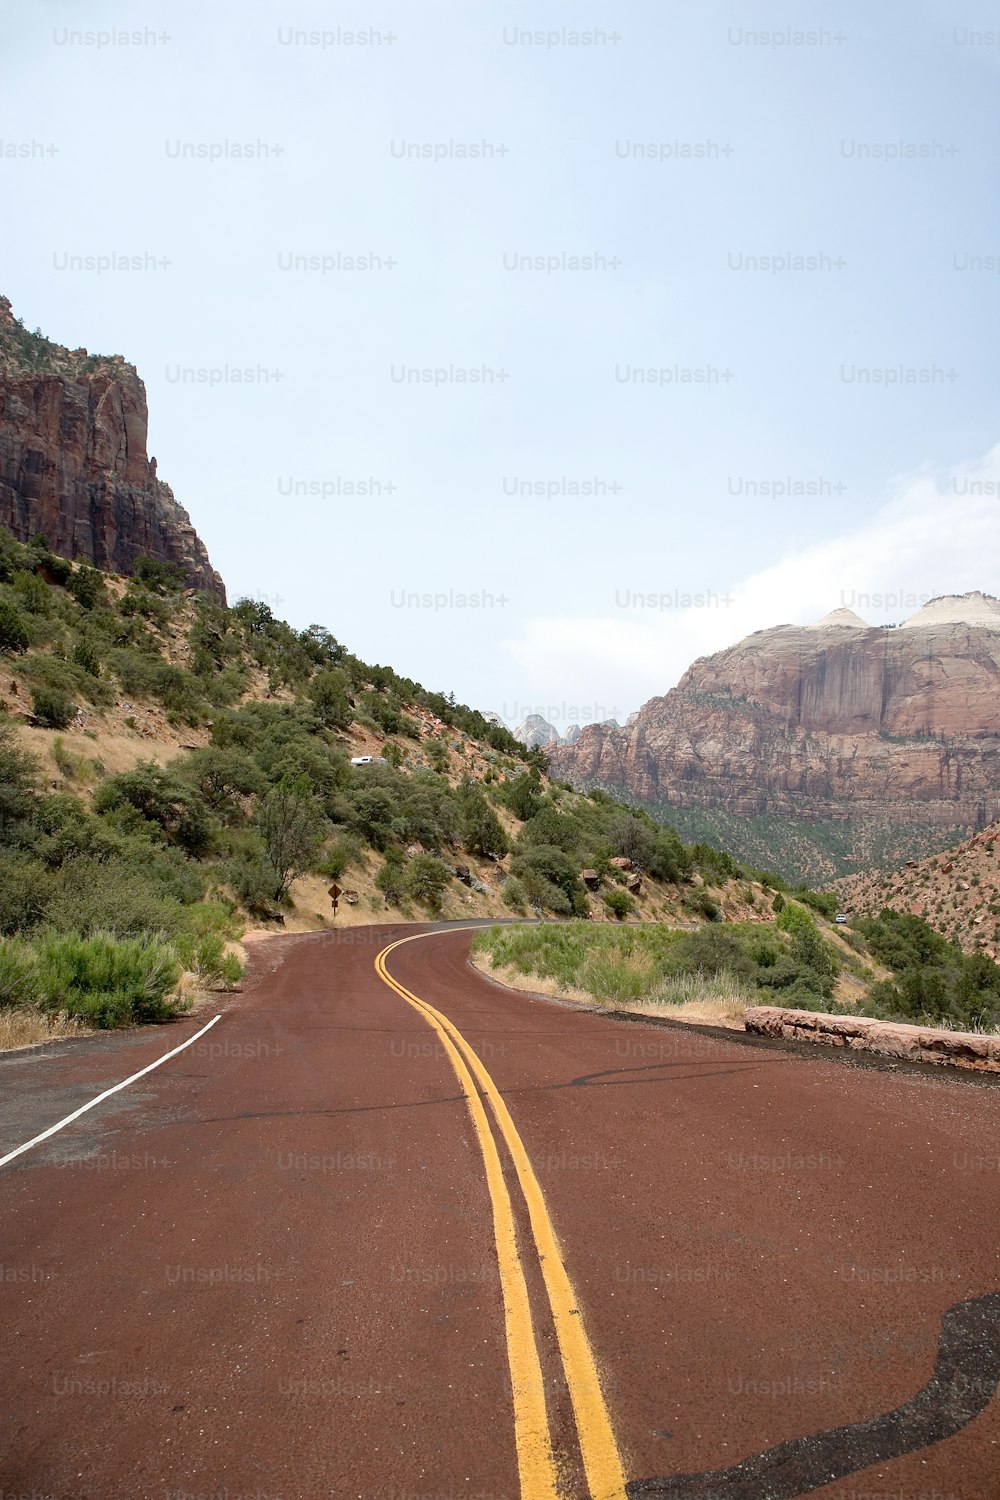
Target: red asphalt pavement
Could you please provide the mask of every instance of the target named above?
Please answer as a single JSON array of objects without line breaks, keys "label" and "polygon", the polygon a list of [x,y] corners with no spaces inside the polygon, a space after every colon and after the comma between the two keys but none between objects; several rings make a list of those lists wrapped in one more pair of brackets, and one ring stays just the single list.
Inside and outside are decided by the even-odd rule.
[{"label": "red asphalt pavement", "polygon": [[[427,1023],[374,974],[375,955],[409,926],[276,939],[257,946],[246,994],[222,1000],[223,1018],[203,1039],[0,1172],[0,1500],[19,1494],[62,1500],[361,1497],[365,1500],[518,1500],[510,1386],[490,1205],[479,1148],[451,1064]],[[810,1475],[818,1451],[870,1453],[857,1438],[826,1436],[906,1407],[935,1376],[944,1313],[1000,1290],[1000,1089],[930,1070],[862,1067],[834,1058],[596,1015],[501,990],[468,967],[468,933],[448,932],[403,946],[388,958],[396,980],[447,1015],[482,1059],[503,1096],[540,1180],[601,1374],[632,1497],[660,1493],[734,1500],[813,1494],[827,1500],[996,1500],[1000,1495],[1000,1408],[991,1358],[960,1364],[977,1337],[964,1324],[950,1386],[919,1401],[902,1450],[818,1487]],[[193,1034],[215,1012],[197,1020],[0,1059],[0,1155]],[[566,1495],[584,1496],[569,1403],[521,1207],[516,1211]],[[780,1479],[739,1478],[739,1467],[778,1445],[792,1444]],[[719,1474],[717,1479],[670,1488],[667,1477]]]}]

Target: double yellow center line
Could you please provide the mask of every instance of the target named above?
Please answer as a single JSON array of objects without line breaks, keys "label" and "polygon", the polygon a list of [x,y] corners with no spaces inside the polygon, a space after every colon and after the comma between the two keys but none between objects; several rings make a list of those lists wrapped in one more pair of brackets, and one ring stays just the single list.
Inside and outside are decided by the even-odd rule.
[{"label": "double yellow center line", "polygon": [[627,1500],[621,1459],[588,1338],[536,1174],[504,1101],[477,1054],[447,1017],[397,982],[388,971],[385,960],[397,947],[435,934],[417,934],[388,945],[374,960],[380,979],[423,1016],[439,1037],[465,1095],[483,1158],[492,1207],[513,1397],[515,1436],[522,1500],[558,1500],[557,1469],[546,1408],[543,1379],[526,1280],[521,1262],[514,1215],[495,1140],[481,1097],[485,1096],[512,1161],[524,1199],[572,1403],[590,1500]]}]

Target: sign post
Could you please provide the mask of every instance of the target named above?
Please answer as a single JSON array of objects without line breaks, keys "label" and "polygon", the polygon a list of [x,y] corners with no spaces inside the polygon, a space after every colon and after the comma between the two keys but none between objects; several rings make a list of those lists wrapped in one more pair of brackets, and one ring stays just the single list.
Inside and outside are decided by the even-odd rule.
[{"label": "sign post", "polygon": [[328,889],[328,893],[331,898],[333,911],[333,915],[336,916],[338,909],[338,900],[343,892],[335,881]]}]

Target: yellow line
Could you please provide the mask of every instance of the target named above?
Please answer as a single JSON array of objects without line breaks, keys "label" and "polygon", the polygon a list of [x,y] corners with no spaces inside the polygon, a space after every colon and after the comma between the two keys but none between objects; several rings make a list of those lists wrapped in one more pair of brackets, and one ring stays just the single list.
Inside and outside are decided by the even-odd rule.
[{"label": "yellow line", "polygon": [[402,996],[424,1013],[432,1026],[452,1041],[468,1064],[487,1098],[510,1152],[525,1199],[571,1397],[591,1500],[626,1500],[625,1478],[621,1459],[601,1386],[595,1361],[538,1179],[503,1099],[480,1059],[451,1021],[425,1001],[419,999],[389,976],[383,960],[398,946],[433,934],[418,934],[388,946],[375,963],[382,977]]},{"label": "yellow line", "polygon": [[558,1500],[557,1477],[545,1404],[544,1383],[532,1323],[528,1292],[518,1252],[515,1221],[495,1141],[473,1080],[447,1030],[429,1013],[429,1009],[395,981],[383,965],[390,946],[376,957],[375,967],[381,978],[398,994],[422,1013],[439,1035],[464,1092],[482,1152],[491,1201],[503,1303],[514,1412],[515,1438],[522,1500]]}]

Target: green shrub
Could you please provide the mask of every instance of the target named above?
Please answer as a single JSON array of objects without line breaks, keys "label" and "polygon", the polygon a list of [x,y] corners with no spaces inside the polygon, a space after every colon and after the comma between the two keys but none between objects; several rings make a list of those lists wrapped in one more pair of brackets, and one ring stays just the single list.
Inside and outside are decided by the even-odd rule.
[{"label": "green shrub", "polygon": [[0,719],[0,831],[7,837],[13,827],[27,820],[32,814],[36,806],[39,764],[36,757],[22,748],[17,739],[12,725],[9,720]]},{"label": "green shrub", "polygon": [[0,1008],[15,1008],[37,1004],[40,998],[37,962],[33,951],[27,943],[16,940],[0,941]]},{"label": "green shrub", "polygon": [[505,880],[501,890],[501,900],[508,907],[516,911],[523,911],[526,900],[526,894],[523,886],[517,878],[510,876]]},{"label": "green shrub", "polygon": [[30,635],[19,610],[10,602],[0,599],[0,652],[12,655],[22,654],[27,650],[30,643]]},{"label": "green shrub", "polygon": [[348,728],[353,719],[353,711],[349,696],[349,684],[345,673],[336,667],[319,672],[312,678],[307,689],[307,695],[320,722],[326,727],[342,730]]},{"label": "green shrub", "polygon": [[618,955],[597,950],[588,955],[579,972],[578,984],[603,1003],[620,1004],[638,1000],[649,994],[655,979],[655,969],[652,963],[641,954]]},{"label": "green shrub", "polygon": [[816,931],[814,920],[808,911],[795,900],[788,900],[783,905],[776,918],[776,927],[783,932],[793,934],[806,930]]},{"label": "green shrub", "polygon": [[212,826],[208,812],[197,791],[154,762],[141,762],[132,770],[108,778],[97,791],[94,801],[95,811],[110,812],[123,808],[132,808],[145,822],[158,826],[165,838],[192,853],[204,852],[211,842]]},{"label": "green shrub", "polygon": [[12,586],[17,597],[19,605],[30,613],[44,617],[48,616],[51,611],[50,592],[44,581],[33,572],[25,570],[15,571],[12,581]]},{"label": "green shrub", "polygon": [[26,931],[39,923],[45,915],[53,894],[53,876],[43,863],[24,851],[0,848],[0,935],[7,936]]},{"label": "green shrub", "polygon": [[422,853],[415,856],[411,861],[405,872],[405,887],[407,894],[434,912],[440,911],[443,893],[449,882],[449,871],[441,859],[429,853]]},{"label": "green shrub", "polygon": [[407,884],[403,867],[396,861],[386,859],[375,878],[375,887],[382,895],[389,905],[399,905],[406,896]]},{"label": "green shrub", "polygon": [[471,790],[465,793],[461,800],[461,811],[459,825],[459,839],[465,849],[480,856],[501,858],[509,852],[510,845],[504,830],[493,810],[481,793]]},{"label": "green shrub", "polygon": [[341,879],[350,866],[362,860],[362,846],[356,837],[346,833],[338,836],[327,849],[321,862],[317,867],[320,873],[334,881]]},{"label": "green shrub", "polygon": [[105,597],[105,588],[103,576],[98,570],[86,564],[74,568],[65,585],[68,591],[82,608],[92,611]]},{"label": "green shrub", "polygon": [[91,643],[82,639],[76,642],[73,653],[73,662],[80,667],[91,676],[98,679],[101,671],[99,659]]},{"label": "green shrub", "polygon": [[702,916],[713,922],[719,921],[721,917],[721,909],[719,905],[703,886],[699,886],[692,889],[683,896],[681,904],[685,911],[695,916]]},{"label": "green shrub", "polygon": [[35,721],[42,727],[59,730],[65,729],[73,719],[76,709],[73,699],[66,693],[59,689],[40,686],[32,690],[32,704]]},{"label": "green shrub", "polygon": [[183,933],[174,943],[175,950],[187,969],[193,972],[209,986],[229,990],[239,983],[244,971],[238,955],[225,952],[225,938],[220,934],[213,931],[199,935],[195,933]]},{"label": "green shrub", "polygon": [[621,921],[636,910],[636,904],[632,896],[626,891],[619,888],[615,888],[605,893],[603,899],[605,905],[617,920]]},{"label": "green shrub", "polygon": [[839,898],[835,892],[819,892],[804,888],[798,888],[792,894],[795,900],[809,906],[830,920],[834,918],[840,908]]},{"label": "green shrub", "polygon": [[137,580],[158,593],[177,592],[185,588],[186,578],[185,570],[180,564],[141,555],[135,562],[133,569],[133,575]]},{"label": "green shrub", "polygon": [[86,936],[105,931],[120,938],[140,937],[144,934],[172,935],[179,930],[182,920],[182,905],[150,867],[150,860],[129,859],[123,852],[117,859],[106,860],[80,855],[67,859],[55,878],[46,911],[47,920],[60,931]]},{"label": "green shrub", "polygon": [[251,914],[273,916],[275,873],[260,851],[243,850],[228,861],[224,868],[225,876],[243,907]]},{"label": "green shrub", "polygon": [[39,995],[42,1005],[82,1019],[102,1029],[139,1022],[164,1020],[182,1011],[185,1005],[170,995],[180,977],[180,965],[173,950],[160,940],[152,937],[120,940],[102,932],[86,938],[47,932],[35,943]]}]

